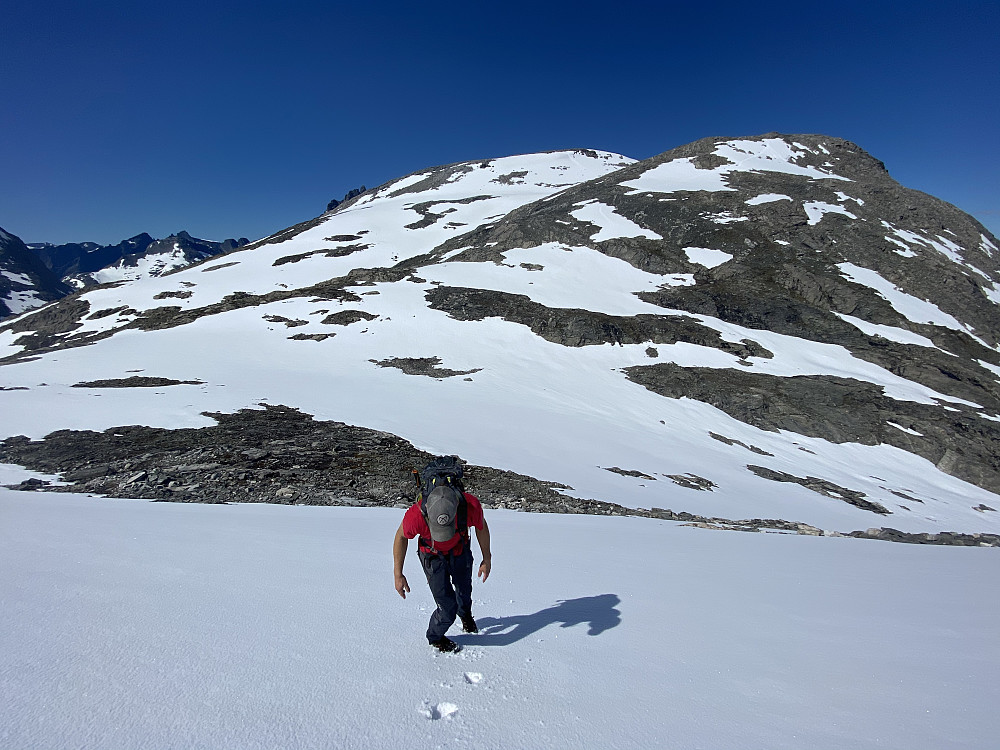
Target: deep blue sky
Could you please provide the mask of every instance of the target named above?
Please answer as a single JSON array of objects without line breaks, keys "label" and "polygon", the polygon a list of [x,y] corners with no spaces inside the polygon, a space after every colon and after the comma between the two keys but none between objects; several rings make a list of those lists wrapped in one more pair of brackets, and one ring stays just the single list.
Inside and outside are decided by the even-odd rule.
[{"label": "deep blue sky", "polygon": [[1000,12],[993,2],[734,3],[718,2],[368,2],[231,2],[224,0],[137,2],[5,0],[0,18],[0,225],[28,242],[96,241],[109,244],[146,230],[158,238],[183,229],[203,238],[260,237],[323,212],[328,201],[361,184],[371,187],[420,168],[458,161],[562,148],[595,147],[642,159],[705,136],[810,132],[849,138],[883,161],[898,181],[955,203],[1000,235]]}]

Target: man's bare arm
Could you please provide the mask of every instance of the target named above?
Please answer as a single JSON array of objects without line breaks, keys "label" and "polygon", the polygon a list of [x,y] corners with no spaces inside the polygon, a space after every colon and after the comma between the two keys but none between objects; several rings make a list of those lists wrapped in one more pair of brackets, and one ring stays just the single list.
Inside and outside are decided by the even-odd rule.
[{"label": "man's bare arm", "polygon": [[488,525],[484,518],[482,528],[476,528],[476,535],[483,557],[482,561],[479,567],[478,575],[484,583],[489,576],[491,569],[491,560],[490,533]]},{"label": "man's bare arm", "polygon": [[403,573],[403,566],[408,546],[408,540],[403,531],[402,522],[396,532],[393,544],[393,550],[394,584],[397,592],[404,600],[410,591],[407,580]]}]

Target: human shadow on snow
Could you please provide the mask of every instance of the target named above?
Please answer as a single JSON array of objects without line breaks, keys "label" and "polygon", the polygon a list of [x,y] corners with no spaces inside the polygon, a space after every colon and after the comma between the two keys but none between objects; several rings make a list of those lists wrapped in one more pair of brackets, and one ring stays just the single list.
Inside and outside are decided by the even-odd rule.
[{"label": "human shadow on snow", "polygon": [[583,623],[589,623],[588,635],[595,636],[621,624],[621,612],[616,608],[621,599],[613,593],[594,596],[560,601],[555,605],[531,614],[496,618],[490,617],[476,618],[481,632],[477,635],[456,637],[463,643],[488,646],[506,646],[528,637],[550,625],[558,623],[563,629]]}]

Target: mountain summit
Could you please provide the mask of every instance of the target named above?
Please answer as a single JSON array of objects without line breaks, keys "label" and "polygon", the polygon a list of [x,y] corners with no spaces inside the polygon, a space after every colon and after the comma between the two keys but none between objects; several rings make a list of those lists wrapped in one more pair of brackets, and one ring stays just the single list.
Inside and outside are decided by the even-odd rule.
[{"label": "mountain summit", "polygon": [[[423,449],[538,478],[565,497],[608,501],[629,508],[667,508],[711,519],[789,519],[841,531],[882,524],[910,532],[999,531],[1000,271],[996,238],[955,207],[895,183],[882,163],[851,143],[824,135],[704,139],[643,161],[586,149],[467,162],[422,170],[336,204],[327,213],[225,255],[166,275],[86,291],[0,326],[0,374],[6,386],[2,434],[39,438],[56,429],[104,430],[122,425],[217,429],[234,439],[246,419],[279,415],[276,405],[394,435]],[[396,502],[408,478],[392,476],[378,492],[366,487],[366,472],[358,463],[349,483],[311,502]],[[257,475],[244,496],[272,500],[296,496],[294,470],[291,474]],[[126,468],[134,477],[149,471],[132,457],[104,465],[101,489]],[[301,461],[300,474],[349,453],[347,444]],[[282,444],[304,429],[318,446],[325,421],[294,429],[284,416]],[[122,479],[116,486],[135,495],[149,479]]]}]

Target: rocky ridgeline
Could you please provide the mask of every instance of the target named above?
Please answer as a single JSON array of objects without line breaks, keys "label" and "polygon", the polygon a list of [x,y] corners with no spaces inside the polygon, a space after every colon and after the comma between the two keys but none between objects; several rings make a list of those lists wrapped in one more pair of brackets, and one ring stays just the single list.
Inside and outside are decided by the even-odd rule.
[{"label": "rocky ridgeline", "polygon": [[[177,502],[216,503],[252,502],[338,506],[405,507],[412,502],[416,491],[411,470],[421,468],[432,456],[395,435],[330,421],[319,421],[293,408],[266,405],[261,409],[245,409],[233,414],[210,413],[218,424],[204,428],[175,430],[135,426],[115,427],[102,432],[59,430],[36,442],[20,435],[0,442],[0,461],[63,477],[65,484],[52,484],[40,479],[28,479],[12,489],[94,493],[103,496]],[[777,519],[730,520],[662,509],[631,509],[612,503],[574,498],[558,492],[569,487],[483,466],[467,466],[467,484],[489,507],[551,513],[634,516],[685,522],[701,528],[789,533],[822,536],[849,536],[910,543],[973,546],[1000,546],[1000,535],[955,533],[911,534],[888,528],[872,528],[847,534],[825,531],[807,524]]]}]

